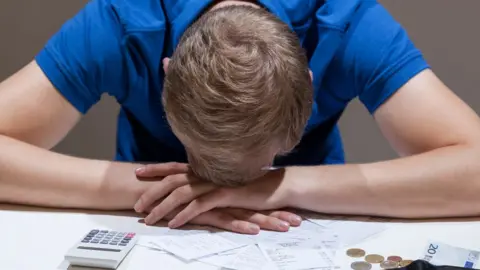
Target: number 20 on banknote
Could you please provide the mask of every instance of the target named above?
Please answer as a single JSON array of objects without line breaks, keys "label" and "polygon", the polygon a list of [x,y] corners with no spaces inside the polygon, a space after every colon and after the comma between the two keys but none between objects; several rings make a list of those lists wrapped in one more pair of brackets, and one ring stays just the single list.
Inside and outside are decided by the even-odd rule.
[{"label": "number 20 on banknote", "polygon": [[429,242],[427,246],[424,251],[423,259],[435,265],[444,265],[462,267],[471,269],[478,265],[479,258],[480,252],[457,247],[451,246],[447,244],[443,243],[435,242]]}]

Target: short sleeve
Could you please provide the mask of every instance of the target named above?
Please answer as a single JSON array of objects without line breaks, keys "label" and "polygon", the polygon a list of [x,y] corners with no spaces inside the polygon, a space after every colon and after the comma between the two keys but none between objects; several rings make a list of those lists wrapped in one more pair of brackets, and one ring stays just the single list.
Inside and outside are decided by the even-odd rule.
[{"label": "short sleeve", "polygon": [[85,113],[96,103],[100,100],[102,94],[106,93],[117,97],[123,94],[125,87],[121,81],[124,76],[123,57],[121,51],[122,28],[113,10],[106,1],[98,0],[92,0],[82,10],[64,24],[60,29],[48,42],[35,58],[38,64],[54,86],[79,112]]},{"label": "short sleeve", "polygon": [[384,7],[377,3],[366,10],[362,17],[353,25],[351,25],[345,37],[346,38],[333,60],[330,74],[335,73],[332,78],[328,80],[331,84],[338,84],[336,88],[349,93],[341,93],[348,98],[358,97],[372,115],[380,105],[412,78],[429,67],[422,54],[410,39],[406,31],[389,13]]}]

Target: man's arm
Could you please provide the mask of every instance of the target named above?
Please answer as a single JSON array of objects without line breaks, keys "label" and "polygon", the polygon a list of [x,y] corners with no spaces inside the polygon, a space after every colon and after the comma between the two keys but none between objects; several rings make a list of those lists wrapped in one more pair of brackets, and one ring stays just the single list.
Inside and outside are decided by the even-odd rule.
[{"label": "man's arm", "polygon": [[0,118],[0,202],[40,205],[44,206],[107,209],[131,209],[138,198],[148,183],[137,181],[134,175],[134,170],[138,165],[116,163],[105,161],[82,159],[54,153],[48,150],[60,141],[80,119],[80,113],[58,93],[34,61],[0,84],[0,107],[2,111]]},{"label": "man's arm", "polygon": [[336,81],[345,83],[338,85],[332,82],[333,89],[354,89],[354,93],[372,114],[389,142],[401,157],[394,160],[366,164],[309,168],[302,169],[292,168],[292,173],[297,170],[300,175],[295,178],[306,178],[304,187],[299,185],[299,200],[293,203],[297,206],[325,212],[384,215],[403,217],[431,217],[475,215],[480,214],[480,206],[478,196],[480,173],[480,124],[477,115],[435,76],[420,51],[409,38],[405,29],[379,4],[374,4],[362,17],[345,42],[345,46],[337,55],[333,71],[340,74]]},{"label": "man's arm", "polygon": [[277,209],[286,207],[304,209],[322,213],[385,216],[403,218],[456,217],[480,215],[480,122],[476,114],[447,88],[430,70],[425,70],[410,80],[376,110],[375,117],[386,137],[402,157],[394,160],[373,163],[323,166],[291,167],[269,173],[263,178],[239,188],[220,188],[203,195],[199,186],[192,185],[180,198],[174,192],[160,204],[168,212],[173,209],[164,201],[176,199],[179,204],[188,204],[168,225],[173,228],[181,226],[200,214],[215,208],[224,207],[238,207],[259,210]]},{"label": "man's arm", "polygon": [[426,70],[413,78],[400,89],[375,112],[374,116],[382,131],[391,144],[402,157],[398,159],[368,164],[329,166],[305,168],[293,167],[287,170],[286,181],[298,184],[289,186],[295,195],[291,197],[290,206],[321,212],[334,213],[378,215],[411,218],[455,216],[467,216],[480,214],[480,121],[476,114],[444,85],[430,70]]}]

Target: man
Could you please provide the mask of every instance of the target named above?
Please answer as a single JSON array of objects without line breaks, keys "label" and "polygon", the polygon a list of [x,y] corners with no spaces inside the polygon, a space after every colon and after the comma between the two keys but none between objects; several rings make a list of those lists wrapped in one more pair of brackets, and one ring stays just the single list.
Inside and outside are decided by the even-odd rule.
[{"label": "man", "polygon": [[[134,209],[139,212],[147,212],[146,223],[153,224],[162,219],[170,220],[169,227],[176,228],[188,222],[215,226],[238,232],[256,234],[261,228],[283,231],[300,223],[299,217],[280,209],[293,208],[329,213],[377,215],[407,218],[474,215],[479,213],[480,125],[477,115],[437,78],[400,25],[375,1],[266,0],[250,1],[97,0],[91,2],[58,32],[32,62],[0,85],[0,201],[58,207],[109,209]],[[115,161],[86,160],[47,151],[59,142],[104,93],[113,95],[122,107],[118,120],[117,153]],[[358,96],[374,117],[385,136],[400,155],[398,159],[368,164],[345,164],[340,135],[336,124],[347,104]],[[271,166],[281,167],[276,170],[267,170]]]}]

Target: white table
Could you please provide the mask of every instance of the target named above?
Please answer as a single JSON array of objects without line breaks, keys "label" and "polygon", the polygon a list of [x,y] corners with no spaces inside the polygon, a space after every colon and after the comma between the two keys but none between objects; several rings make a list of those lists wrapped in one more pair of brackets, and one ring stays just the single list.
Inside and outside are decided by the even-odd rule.
[{"label": "white table", "polygon": [[[63,255],[83,234],[91,229],[100,227],[118,231],[133,231],[141,235],[157,235],[165,233],[168,229],[164,227],[150,227],[140,222],[140,217],[130,212],[94,212],[58,210],[5,205],[0,205],[0,228],[2,244],[0,248],[0,269],[5,270],[58,269],[87,269],[70,267],[63,260]],[[392,228],[361,244],[361,248],[365,249],[368,253],[395,254],[407,258],[416,259],[422,251],[428,239],[433,239],[454,245],[472,249],[480,249],[480,219],[458,219],[450,220],[423,222],[410,222],[398,224],[393,224]],[[186,266],[180,261],[167,255],[145,249],[140,251],[141,247],[135,247],[119,269],[213,269],[218,269],[205,264],[197,263]]]}]

